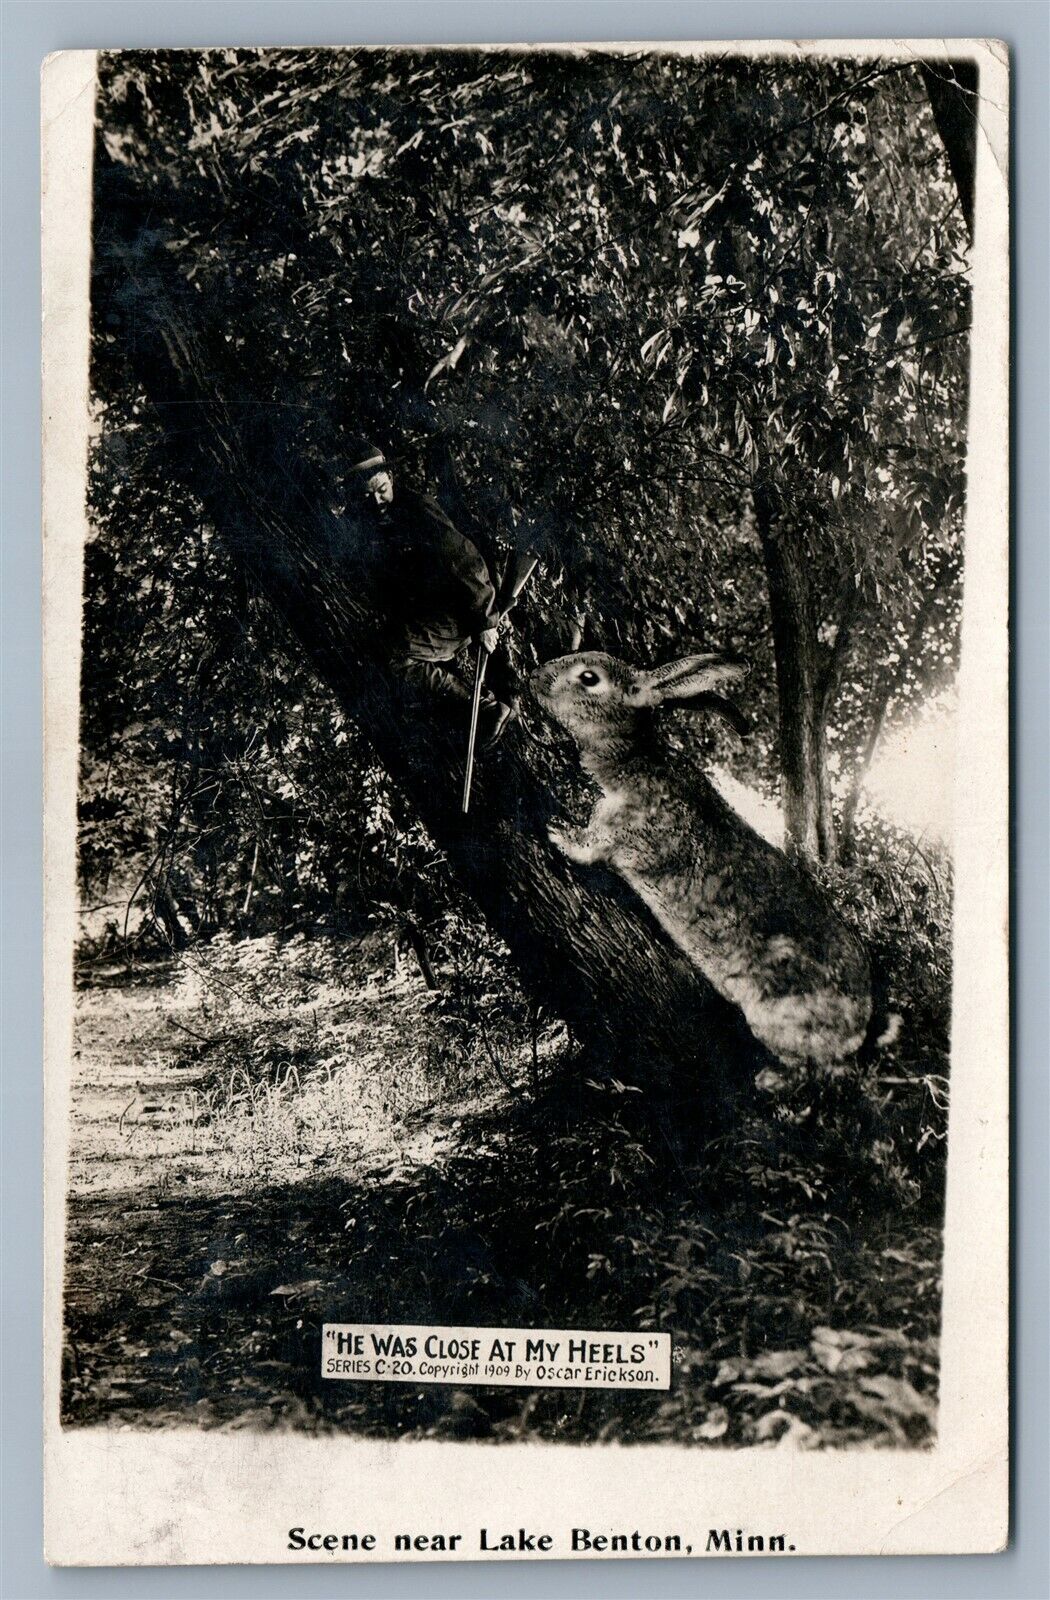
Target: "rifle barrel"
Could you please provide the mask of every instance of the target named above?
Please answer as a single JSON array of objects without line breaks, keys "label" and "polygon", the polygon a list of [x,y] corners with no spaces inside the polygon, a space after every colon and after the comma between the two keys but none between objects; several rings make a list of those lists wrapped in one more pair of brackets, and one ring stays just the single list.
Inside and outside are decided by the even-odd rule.
[{"label": "rifle barrel", "polygon": [[501,614],[510,609],[522,591],[538,564],[538,557],[532,555],[525,557],[510,560],[500,588],[497,605]]},{"label": "rifle barrel", "polygon": [[[465,772],[461,804],[461,814],[468,814],[471,794],[480,706],[488,655],[480,643],[477,648],[477,656]],[[496,600],[498,615],[503,616],[512,607],[538,564],[538,557],[531,555],[509,559]]]}]

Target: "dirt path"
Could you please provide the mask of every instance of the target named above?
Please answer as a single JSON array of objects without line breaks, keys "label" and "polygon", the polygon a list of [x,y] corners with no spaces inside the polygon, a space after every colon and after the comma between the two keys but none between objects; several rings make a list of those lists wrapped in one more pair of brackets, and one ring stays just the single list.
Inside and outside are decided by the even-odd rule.
[{"label": "dirt path", "polygon": [[[419,1252],[403,1215],[404,1194],[437,1184],[475,1118],[498,1105],[506,1092],[481,1081],[440,1103],[419,1064],[436,1059],[448,1044],[431,995],[412,968],[378,972],[365,961],[349,994],[345,966],[338,982],[288,983],[280,1004],[264,1008],[259,985],[200,984],[200,974],[168,964],[129,978],[118,970],[100,971],[77,994],[67,1250],[65,1420],[155,1426],[186,1420],[205,1426],[347,1426],[402,1431],[405,1397],[373,1391],[362,1399],[321,1391],[311,1353],[326,1317],[385,1315],[383,1262]],[[441,1416],[447,1395],[425,1403],[422,1417]],[[406,1288],[404,1319],[414,1314]]]},{"label": "dirt path", "polygon": [[[198,992],[164,967],[145,981],[117,982],[112,972],[77,993],[75,1074],[73,1083],[70,1192],[76,1198],[126,1191],[217,1193],[254,1187],[262,1177],[294,1183],[334,1164],[347,1176],[395,1179],[454,1150],[463,1107],[389,1089],[405,1076],[405,1058],[426,1031],[427,990],[410,970],[393,977],[366,976],[354,994],[336,999],[325,1008],[323,1050],[317,1050],[317,1005],[299,1008],[245,1028],[202,1009]],[[475,1087],[470,1108],[475,1112],[499,1101],[500,1092]]]}]

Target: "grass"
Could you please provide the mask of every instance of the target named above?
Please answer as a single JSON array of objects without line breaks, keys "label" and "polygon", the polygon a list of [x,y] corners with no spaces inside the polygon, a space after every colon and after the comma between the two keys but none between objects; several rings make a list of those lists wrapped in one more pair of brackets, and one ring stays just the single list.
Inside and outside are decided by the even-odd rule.
[{"label": "grass", "polygon": [[[478,970],[440,961],[437,996],[380,931],[359,942],[323,938],[215,940],[156,970],[86,974],[80,1005],[67,1283],[66,1422],[126,1425],[277,1426],[403,1436],[689,1441],[702,1448],[927,1444],[935,1437],[940,1258],[940,1152],[919,1064],[897,1057],[879,1070],[903,1084],[882,1094],[871,1128],[858,1115],[874,1085],[798,1086],[795,1102],[758,1103],[744,1124],[683,1158],[642,1096],[587,1080],[562,1029],[531,1016],[494,953]],[[671,1394],[470,1389],[321,1381],[321,1323],[350,1320],[670,1330],[676,1374]]]}]

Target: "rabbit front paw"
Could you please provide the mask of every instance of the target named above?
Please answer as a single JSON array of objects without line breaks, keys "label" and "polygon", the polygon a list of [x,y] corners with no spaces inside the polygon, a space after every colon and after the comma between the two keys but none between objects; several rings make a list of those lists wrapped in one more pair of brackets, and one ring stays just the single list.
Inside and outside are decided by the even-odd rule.
[{"label": "rabbit front paw", "polygon": [[577,833],[568,832],[551,825],[547,830],[550,841],[559,851],[571,861],[581,865],[592,864],[596,858],[593,844],[585,832]]}]

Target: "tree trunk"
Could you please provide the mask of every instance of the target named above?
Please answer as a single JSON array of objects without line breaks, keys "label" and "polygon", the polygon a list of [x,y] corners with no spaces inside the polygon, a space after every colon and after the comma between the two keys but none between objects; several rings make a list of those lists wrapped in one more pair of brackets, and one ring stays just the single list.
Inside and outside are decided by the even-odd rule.
[{"label": "tree trunk", "polygon": [[404,932],[406,940],[412,951],[427,989],[432,992],[437,992],[440,986],[431,962],[427,945],[424,935],[412,918],[408,917],[404,923]]},{"label": "tree trunk", "polygon": [[778,692],[779,744],[786,836],[791,849],[816,861],[834,861],[836,845],[826,747],[826,695],[813,604],[804,553],[793,529],[777,514],[775,499],[767,488],[759,487],[754,494],[755,513],[762,547],[768,587]]},{"label": "tree trunk", "polygon": [[933,63],[923,63],[920,68],[939,135],[944,146],[971,241],[974,229],[978,72],[974,62],[941,60]]},{"label": "tree trunk", "polygon": [[586,1043],[592,1059],[621,1079],[671,1094],[677,1102],[731,1103],[769,1059],[751,1037],[739,1015],[670,941],[625,884],[605,869],[572,867],[550,843],[545,828],[576,775],[573,759],[526,742],[515,728],[477,768],[470,816],[459,813],[467,730],[466,715],[447,716],[434,699],[408,700],[377,652],[376,627],[349,575],[334,559],[333,524],[321,491],[305,477],[296,406],[259,403],[248,353],[237,355],[211,309],[179,275],[173,256],[131,214],[142,202],[118,172],[121,197],[106,199],[107,234],[96,240],[93,310],[99,327],[120,327],[129,376],[164,420],[171,470],[192,489],[233,558],[282,615],[300,650],[358,724],[489,923],[507,941],[526,989]]}]

